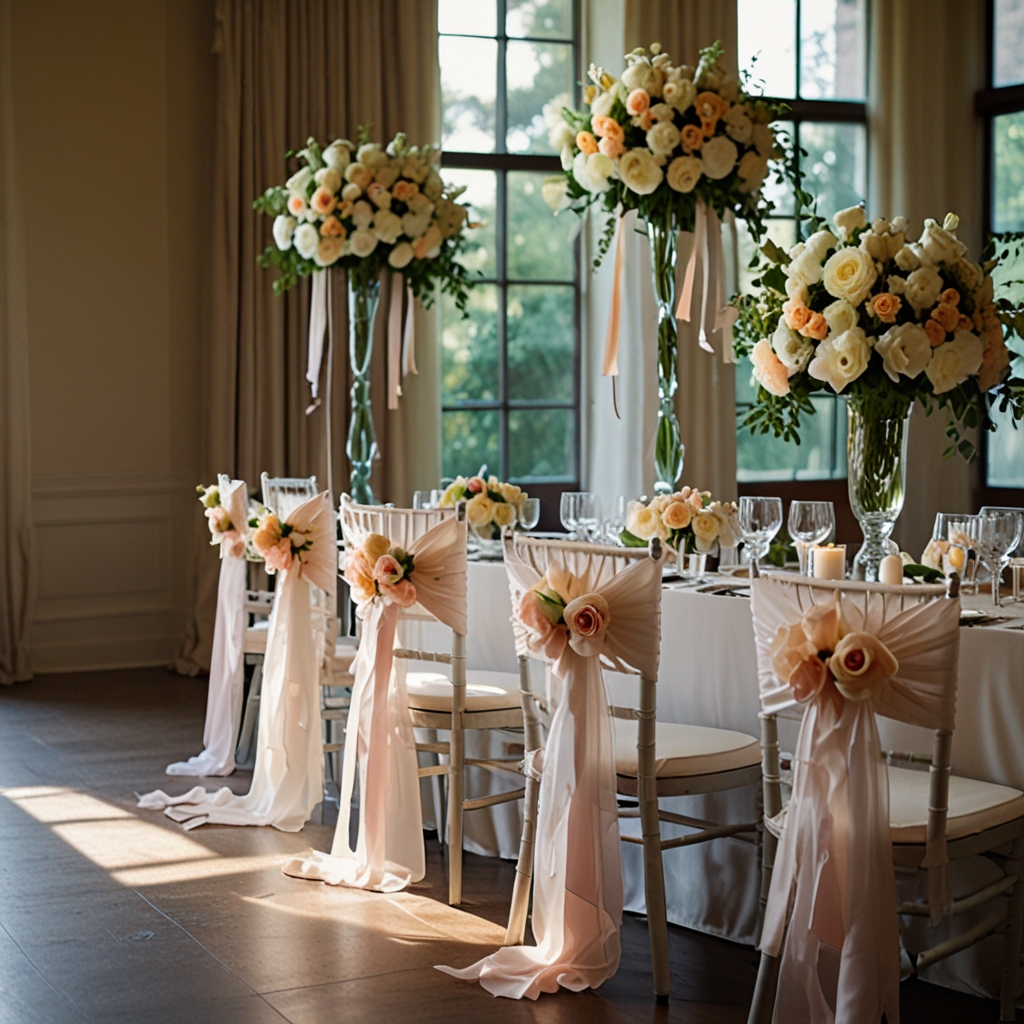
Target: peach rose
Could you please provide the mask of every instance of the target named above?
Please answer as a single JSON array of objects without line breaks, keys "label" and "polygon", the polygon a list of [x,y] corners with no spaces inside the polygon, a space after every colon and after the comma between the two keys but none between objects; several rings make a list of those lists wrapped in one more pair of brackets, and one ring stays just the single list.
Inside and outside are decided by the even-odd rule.
[{"label": "peach rose", "polygon": [[725,112],[729,105],[717,93],[710,91],[703,91],[696,96],[694,102],[695,111],[702,122],[711,122],[713,127]]},{"label": "peach rose", "polygon": [[692,518],[693,512],[686,500],[669,502],[662,515],[663,522],[668,529],[675,530],[683,530],[689,525]]},{"label": "peach rose", "polygon": [[611,621],[610,610],[607,601],[602,595],[594,593],[581,596],[569,603],[564,610],[564,618],[570,632],[569,645],[581,656],[587,657],[599,654],[604,645],[604,635]]},{"label": "peach rose", "polygon": [[227,510],[222,506],[220,505],[205,509],[205,515],[208,520],[208,526],[212,535],[216,538],[219,535],[228,531],[232,530],[232,524]]},{"label": "peach rose", "polygon": [[596,139],[593,134],[587,131],[581,131],[577,133],[575,141],[579,150],[588,155],[598,152],[598,144]]},{"label": "peach rose", "polygon": [[783,306],[783,316],[786,323],[793,330],[799,331],[809,322],[813,312],[803,302],[796,299],[789,299]]},{"label": "peach rose", "polygon": [[[817,655],[817,650],[807,637],[801,623],[781,625],[771,648],[773,669],[778,678],[787,685],[792,685],[791,681],[804,664],[809,661],[820,661]],[[800,680],[805,684],[810,680],[803,673]]]},{"label": "peach rose", "polygon": [[349,584],[357,603],[361,604],[371,600],[378,595],[370,563],[363,549],[349,551],[343,576]]},{"label": "peach rose", "polygon": [[302,216],[305,212],[307,208],[306,202],[303,196],[296,194],[291,194],[287,201],[287,209],[292,216],[297,218]]},{"label": "peach rose", "polygon": [[688,124],[681,129],[681,139],[683,151],[688,154],[702,147],[704,140],[704,134],[699,126]]},{"label": "peach rose", "polygon": [[937,347],[945,342],[947,332],[936,320],[930,319],[924,323],[924,328],[931,344],[933,348]]},{"label": "peach rose", "polygon": [[535,651],[542,652],[552,660],[558,660],[568,640],[565,629],[552,622],[548,615],[545,603],[537,591],[531,589],[524,593],[520,602],[519,619],[530,634],[527,644]]},{"label": "peach rose", "polygon": [[974,330],[974,322],[971,317],[961,314],[959,317],[957,324],[957,329],[972,331]]},{"label": "peach rose", "polygon": [[888,292],[882,292],[872,298],[868,305],[871,313],[884,323],[894,323],[896,316],[902,305],[902,301],[899,297]]},{"label": "peach rose", "polygon": [[939,295],[939,301],[949,305],[958,306],[961,297],[958,291],[954,288],[947,288]]},{"label": "peach rose", "polygon": [[475,476],[470,478],[467,484],[467,490],[472,493],[483,493],[486,489],[486,483],[480,476]]},{"label": "peach rose", "polygon": [[390,540],[385,536],[371,532],[365,539],[362,548],[368,561],[370,566],[374,566],[379,558],[389,553],[391,548]]},{"label": "peach rose", "polygon": [[310,206],[313,210],[322,215],[329,214],[334,208],[336,204],[336,200],[333,194],[324,186],[320,186],[314,192],[310,200]]},{"label": "peach rose", "polygon": [[788,374],[786,367],[778,357],[767,339],[761,339],[754,347],[751,353],[751,358],[754,368],[754,375],[758,382],[770,393],[780,397],[789,393]]},{"label": "peach rose", "polygon": [[814,605],[804,614],[801,625],[805,635],[816,651],[834,651],[840,639],[841,613],[837,598],[828,603]]},{"label": "peach rose", "polygon": [[420,191],[419,187],[416,183],[404,180],[398,180],[392,188],[392,196],[395,200],[406,203],[415,195]]},{"label": "peach rose", "polygon": [[816,655],[799,663],[792,673],[788,682],[794,694],[795,699],[802,704],[808,702],[818,695],[830,680],[830,674],[827,665]]},{"label": "peach rose", "polygon": [[592,119],[592,126],[594,134],[602,138],[606,138],[615,141],[624,142],[624,130],[617,120],[607,115],[598,115]]},{"label": "peach rose", "polygon": [[647,91],[640,88],[636,88],[628,95],[625,106],[628,112],[634,116],[639,116],[644,114],[649,110],[650,104],[650,97]]},{"label": "peach rose", "polygon": [[829,660],[829,665],[839,690],[848,700],[868,700],[876,688],[898,671],[899,662],[885,644],[870,634],[856,632],[848,634],[840,640]]},{"label": "peach rose", "polygon": [[402,579],[393,585],[384,583],[379,584],[382,599],[387,603],[395,604],[405,609],[416,603],[417,595],[415,586],[407,579]]},{"label": "peach rose", "polygon": [[347,233],[337,216],[332,214],[325,219],[320,228],[320,233],[322,237],[335,237],[343,240]]},{"label": "peach rose", "polygon": [[959,312],[955,306],[941,302],[931,311],[930,318],[940,324],[946,332],[950,332],[956,329],[960,316]]},{"label": "peach rose", "polygon": [[813,312],[805,325],[798,331],[802,335],[817,340],[824,340],[829,332],[828,324],[823,314],[818,312]]},{"label": "peach rose", "polygon": [[385,554],[377,559],[372,571],[373,578],[380,584],[386,584],[392,587],[404,577],[404,570],[396,558],[390,554]]},{"label": "peach rose", "polygon": [[267,568],[277,571],[287,571],[291,569],[294,561],[293,551],[290,537],[283,537],[278,543],[267,550],[264,554],[264,558]]},{"label": "peach rose", "polygon": [[263,518],[253,536],[252,540],[254,548],[262,555],[275,546],[281,539],[282,535],[280,522],[276,514],[270,513]]},{"label": "peach rose", "polygon": [[598,145],[599,152],[610,159],[617,160],[625,151],[624,143],[620,141],[606,137],[601,139]]}]

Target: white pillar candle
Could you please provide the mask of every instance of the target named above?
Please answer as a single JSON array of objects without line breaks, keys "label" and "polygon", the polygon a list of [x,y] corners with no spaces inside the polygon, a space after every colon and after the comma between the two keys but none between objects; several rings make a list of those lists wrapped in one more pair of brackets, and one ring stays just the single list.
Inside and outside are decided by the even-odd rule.
[{"label": "white pillar candle", "polygon": [[845,578],[846,558],[846,550],[845,545],[831,545],[825,546],[816,546],[812,548],[812,563],[813,577],[820,579],[841,580]]},{"label": "white pillar candle", "polygon": [[892,585],[900,585],[903,581],[903,565],[902,560],[899,555],[891,554],[884,557],[879,564],[879,571],[878,578],[880,583]]}]

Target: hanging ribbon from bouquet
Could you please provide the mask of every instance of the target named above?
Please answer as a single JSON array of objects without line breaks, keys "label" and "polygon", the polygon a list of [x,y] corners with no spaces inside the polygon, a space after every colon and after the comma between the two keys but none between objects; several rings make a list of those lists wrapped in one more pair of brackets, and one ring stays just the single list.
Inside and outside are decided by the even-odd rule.
[{"label": "hanging ribbon from bouquet", "polygon": [[410,373],[418,374],[415,359],[413,320],[414,316],[414,298],[411,288],[404,284],[404,276],[397,273],[391,273],[390,277],[387,339],[388,410],[398,409],[398,399],[402,396],[401,380]]},{"label": "hanging ribbon from bouquet", "polygon": [[602,374],[612,378],[613,409],[617,418],[621,419],[617,406],[616,379],[619,373],[618,357],[620,344],[620,335],[623,267],[624,262],[625,214],[620,208],[616,232],[616,244],[613,271],[613,282]]},{"label": "hanging ribbon from bouquet", "polygon": [[323,356],[324,336],[328,333],[328,345],[333,346],[332,319],[329,315],[330,291],[329,268],[321,272],[314,271],[311,277],[310,315],[306,380],[311,384],[312,401],[305,411],[308,416],[321,404],[319,394],[319,382]]}]

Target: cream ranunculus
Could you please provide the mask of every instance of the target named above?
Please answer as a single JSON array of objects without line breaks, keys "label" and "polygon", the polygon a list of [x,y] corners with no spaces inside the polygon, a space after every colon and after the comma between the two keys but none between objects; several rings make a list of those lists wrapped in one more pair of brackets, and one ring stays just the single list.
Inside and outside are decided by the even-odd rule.
[{"label": "cream ranunculus", "polygon": [[703,170],[702,163],[699,158],[692,156],[681,156],[673,160],[667,168],[666,177],[669,187],[676,191],[683,193],[691,192],[698,182]]},{"label": "cream ranunculus", "polygon": [[667,538],[667,531],[660,517],[656,511],[640,502],[632,502],[627,515],[626,528],[630,533],[642,540],[648,540],[657,535],[662,539]]},{"label": "cream ranunculus", "polygon": [[390,266],[396,269],[401,269],[408,265],[414,257],[412,245],[408,241],[404,241],[397,244],[388,256],[388,262]]},{"label": "cream ranunculus", "polygon": [[826,229],[822,229],[811,235],[805,242],[805,251],[812,253],[815,259],[823,263],[828,250],[836,247],[837,243],[837,239],[831,232]]},{"label": "cream ranunculus", "polygon": [[709,552],[715,547],[721,528],[721,520],[710,511],[702,510],[693,517],[690,527],[694,535],[695,545],[698,552]]},{"label": "cream ranunculus", "polygon": [[680,144],[680,130],[670,121],[659,121],[646,133],[646,143],[652,153],[663,156],[669,156]]},{"label": "cream ranunculus", "polygon": [[350,244],[352,253],[360,258],[364,258],[370,255],[375,249],[378,243],[378,239],[372,230],[365,228],[359,228],[350,235]]},{"label": "cream ranunculus", "polygon": [[402,232],[402,219],[389,210],[380,209],[374,214],[373,229],[379,240],[386,244],[395,244]]},{"label": "cream ranunculus", "polygon": [[572,200],[566,180],[560,176],[556,177],[552,176],[544,180],[541,189],[542,198],[555,214],[571,206]]},{"label": "cream ranunculus", "polygon": [[854,206],[837,212],[833,218],[834,225],[841,230],[844,239],[849,239],[853,231],[857,229],[863,229],[867,224],[865,211],[863,206]]},{"label": "cream ranunculus", "polygon": [[297,222],[293,217],[286,215],[278,215],[273,222],[273,236],[278,249],[283,251],[288,249],[292,246],[292,241]]},{"label": "cream ranunculus", "polygon": [[585,154],[581,152],[576,155],[573,162],[573,174],[577,182],[585,189],[594,194],[602,193],[610,187],[611,183],[609,179],[615,168],[614,161],[600,153]]},{"label": "cream ranunculus", "polygon": [[777,356],[785,366],[790,377],[795,373],[805,369],[814,351],[814,346],[809,340],[780,321],[772,339],[772,347]]},{"label": "cream ranunculus", "polygon": [[917,377],[927,366],[932,356],[931,344],[925,329],[916,323],[905,323],[890,328],[877,341],[875,349],[882,357],[884,370],[893,382],[898,383],[900,374],[912,379]]},{"label": "cream ranunculus", "polygon": [[328,166],[317,171],[314,177],[318,186],[322,186],[332,193],[336,193],[341,187],[342,179],[340,171],[332,167]]},{"label": "cream ranunculus", "polygon": [[980,338],[971,332],[963,329],[956,329],[952,340],[940,345],[934,350],[931,361],[925,369],[926,375],[931,382],[935,395],[948,392],[965,381],[980,369],[984,353],[984,346]]},{"label": "cream ranunculus", "polygon": [[342,140],[336,140],[324,150],[322,155],[326,165],[342,173],[351,161],[351,153],[349,149]]},{"label": "cream ranunculus", "polygon": [[837,299],[824,309],[823,313],[829,328],[829,333],[836,336],[856,326],[858,321],[857,311],[851,303],[844,299]]},{"label": "cream ranunculus", "polygon": [[868,254],[859,248],[847,247],[834,252],[825,264],[822,275],[822,280],[828,293],[837,298],[847,299],[855,308],[866,298],[877,276],[874,262]]},{"label": "cream ranunculus", "polygon": [[307,222],[296,228],[293,238],[294,246],[299,255],[306,259],[312,259],[317,250],[320,238],[316,228]]},{"label": "cream ranunculus", "polygon": [[907,278],[904,293],[905,297],[917,312],[932,307],[936,302],[940,293],[944,288],[942,277],[933,265],[923,265],[912,271]]},{"label": "cream ranunculus", "polygon": [[650,151],[645,148],[634,148],[626,152],[619,160],[619,176],[630,190],[640,195],[646,195],[655,191],[663,178],[662,170],[655,161]]},{"label": "cream ranunculus", "polygon": [[361,189],[365,189],[369,185],[373,179],[373,175],[371,169],[359,162],[349,163],[343,172],[346,181],[350,183],[358,185]]},{"label": "cream ranunculus", "polygon": [[822,279],[823,271],[821,259],[814,251],[806,247],[784,268],[788,280],[804,287],[808,287]]},{"label": "cream ranunculus", "polygon": [[710,179],[717,180],[726,177],[735,167],[738,155],[737,146],[726,135],[717,135],[709,139],[704,145],[701,150],[704,173]]},{"label": "cream ranunculus", "polygon": [[932,264],[955,264],[966,251],[966,246],[956,238],[953,233],[939,226],[935,220],[929,218],[924,221],[924,229],[918,243],[923,254]]},{"label": "cream ranunculus", "polygon": [[867,368],[871,352],[871,348],[863,330],[858,327],[854,327],[836,336],[830,336],[819,345],[815,354],[808,367],[808,371],[815,379],[828,383],[837,394],[863,374]]},{"label": "cream ranunculus", "polygon": [[315,263],[319,266],[324,267],[328,267],[338,260],[342,254],[343,244],[343,239],[336,237],[324,237],[320,241],[313,258]]}]

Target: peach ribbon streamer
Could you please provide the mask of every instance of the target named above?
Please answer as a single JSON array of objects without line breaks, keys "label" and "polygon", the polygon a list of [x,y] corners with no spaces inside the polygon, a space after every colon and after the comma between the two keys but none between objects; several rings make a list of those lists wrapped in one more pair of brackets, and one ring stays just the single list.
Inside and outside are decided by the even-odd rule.
[{"label": "peach ribbon streamer", "polygon": [[[391,278],[388,320],[388,409],[393,410],[398,408],[398,399],[402,396],[401,379],[410,373],[419,374],[415,362],[413,320],[414,310],[413,306],[414,298],[411,288],[402,286],[402,275],[392,273]],[[403,299],[405,304],[403,318]]]},{"label": "peach ribbon streamer", "polygon": [[619,373],[618,358],[620,342],[622,287],[624,256],[624,223],[625,217],[623,213],[618,219],[616,248],[613,272],[613,287],[609,312],[609,320],[606,336],[604,360],[602,375],[616,377]]}]

